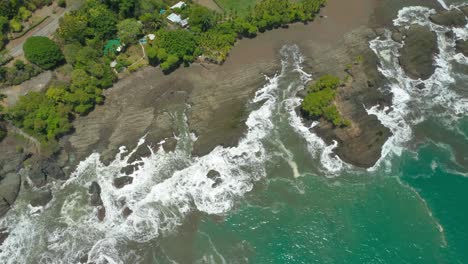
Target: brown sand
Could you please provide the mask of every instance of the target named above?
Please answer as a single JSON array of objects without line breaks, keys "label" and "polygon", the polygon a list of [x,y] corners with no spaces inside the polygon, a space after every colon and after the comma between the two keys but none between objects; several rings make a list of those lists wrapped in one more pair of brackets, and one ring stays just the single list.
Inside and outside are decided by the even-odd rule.
[{"label": "brown sand", "polygon": [[149,142],[156,144],[160,139],[173,136],[174,131],[170,114],[176,109],[185,109],[188,103],[192,106],[188,112],[188,120],[191,128],[198,136],[194,152],[199,155],[207,153],[217,145],[235,145],[244,131],[245,105],[255,92],[264,82],[263,74],[272,74],[279,69],[279,49],[285,44],[298,44],[307,59],[306,63],[313,72],[318,74],[342,72],[341,65],[349,64],[350,56],[345,45],[346,39],[353,38],[352,31],[366,29],[379,0],[355,0],[349,1],[331,0],[321,13],[322,17],[307,25],[296,23],[287,28],[278,29],[259,34],[256,38],[240,40],[233,49],[224,65],[220,66],[209,64],[205,65],[195,64],[187,68],[181,68],[169,75],[164,75],[157,69],[149,67],[121,81],[106,92],[106,103],[85,117],[78,118],[74,123],[76,131],[73,135],[62,140],[70,155],[63,155],[64,160],[70,157],[77,161],[83,159],[93,151],[104,153],[105,158],[111,158],[120,146],[124,145],[130,147],[135,146],[139,138],[146,134]]}]

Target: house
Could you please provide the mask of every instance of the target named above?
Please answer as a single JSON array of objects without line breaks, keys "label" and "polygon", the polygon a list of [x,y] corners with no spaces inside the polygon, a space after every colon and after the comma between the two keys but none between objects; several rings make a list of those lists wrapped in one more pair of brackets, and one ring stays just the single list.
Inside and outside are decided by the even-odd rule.
[{"label": "house", "polygon": [[179,24],[182,20],[181,16],[177,14],[173,13],[171,14],[166,18],[173,23],[175,23]]},{"label": "house", "polygon": [[188,26],[188,22],[189,18],[185,18],[187,19],[181,20],[179,24],[183,27],[184,27]]},{"label": "house", "polygon": [[155,35],[153,34],[148,34],[147,37],[150,41],[153,41],[155,39]]},{"label": "house", "polygon": [[182,8],[186,6],[185,2],[181,1],[171,7],[171,9]]}]

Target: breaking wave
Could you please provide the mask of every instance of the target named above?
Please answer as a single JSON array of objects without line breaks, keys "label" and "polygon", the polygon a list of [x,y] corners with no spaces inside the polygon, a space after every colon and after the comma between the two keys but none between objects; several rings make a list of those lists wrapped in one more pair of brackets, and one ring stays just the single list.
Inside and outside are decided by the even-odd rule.
[{"label": "breaking wave", "polygon": [[[142,260],[137,249],[133,250],[128,244],[157,243],[156,238],[175,231],[188,215],[195,212],[222,216],[234,207],[237,200],[252,189],[255,182],[266,177],[266,162],[270,154],[266,151],[265,142],[279,140],[272,135],[276,127],[275,116],[280,109],[287,113],[290,123],[295,130],[306,139],[310,151],[315,157],[321,152],[320,158],[326,170],[338,171],[344,164],[330,153],[336,145],[327,146],[323,141],[303,126],[295,110],[301,100],[294,96],[312,77],[301,69],[302,57],[297,46],[286,46],[281,50],[283,71],[271,78],[267,78],[267,84],[257,91],[250,104],[253,109],[246,122],[248,130],[237,146],[228,148],[219,146],[207,155],[200,157],[191,157],[192,145],[196,138],[189,130],[184,113],[175,113],[174,117],[179,126],[178,144],[173,152],[164,151],[162,141],[156,150],[148,146],[151,154],[132,162],[132,158],[139,148],[147,147],[144,137],[139,141],[137,147],[129,152],[124,146],[108,165],[102,163],[100,154],[94,153],[81,163],[68,181],[54,190],[54,198],[46,208],[40,208],[33,213],[25,203],[19,202],[15,209],[10,211],[0,224],[8,227],[10,235],[1,247],[0,263],[76,263],[83,257],[92,263],[137,263]],[[93,181],[101,187],[102,208],[90,207],[88,189]],[[114,186],[114,179],[123,176],[133,177],[133,182],[119,189]],[[290,151],[282,145],[295,176],[299,176],[299,170]],[[295,85],[290,85],[285,90],[279,83],[286,75],[294,73]],[[126,174],[123,169],[133,167],[133,172]],[[210,171],[215,171],[215,176],[209,176]],[[98,219],[99,213],[103,219]]]},{"label": "breaking wave", "polygon": [[[439,52],[434,59],[435,71],[431,77],[426,80],[419,79],[415,80],[409,77],[400,66],[398,59],[400,55],[399,49],[404,45],[392,40],[390,31],[386,32],[384,37],[380,37],[371,41],[370,46],[379,59],[380,63],[379,71],[385,76],[389,83],[384,89],[388,89],[393,95],[392,106],[381,109],[377,106],[367,109],[368,114],[376,115],[383,125],[390,129],[393,135],[383,146],[381,158],[371,170],[375,170],[383,163],[390,164],[389,154],[401,155],[404,144],[410,140],[413,136],[411,127],[423,121],[431,116],[438,115],[441,119],[452,123],[468,112],[468,100],[456,92],[452,87],[456,81],[456,74],[453,70],[454,63],[466,64],[467,60],[461,53],[457,53],[455,47],[455,41],[459,39],[466,39],[468,32],[468,25],[463,28],[453,28],[441,26],[433,23],[429,20],[430,15],[435,14],[435,10],[424,7],[405,7],[399,11],[398,16],[393,22],[396,27],[408,27],[413,24],[423,25],[436,33]],[[459,7],[451,6],[446,9],[453,9]],[[445,33],[454,31],[453,36]],[[425,89],[417,89],[421,84]]]}]

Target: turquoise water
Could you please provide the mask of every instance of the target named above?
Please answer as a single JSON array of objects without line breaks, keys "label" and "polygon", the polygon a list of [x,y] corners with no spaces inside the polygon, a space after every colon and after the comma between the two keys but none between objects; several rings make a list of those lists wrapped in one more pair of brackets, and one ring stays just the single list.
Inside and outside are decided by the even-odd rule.
[{"label": "turquoise water", "polygon": [[[458,170],[467,172],[467,168],[455,162],[451,146],[427,140],[413,152],[406,151],[401,157],[395,159],[391,173],[381,171],[356,175],[343,175],[330,179],[318,175],[304,174],[295,180],[289,175],[273,173],[271,177],[263,182],[260,190],[252,194],[220,223],[207,218],[202,222],[197,239],[197,252],[201,252],[200,259],[213,259],[213,263],[221,263],[223,258],[229,263],[448,263],[468,263],[468,210],[468,178],[456,172]],[[439,127],[436,131],[448,137],[456,135]],[[468,133],[465,122],[459,122],[460,127],[465,127],[463,133]]]},{"label": "turquoise water", "polygon": [[[248,130],[237,146],[230,148],[218,147],[203,157],[191,157],[192,147],[196,137],[190,131],[184,111],[170,113],[178,130],[176,151],[168,152],[161,148],[135,162],[131,162],[132,150],[122,149],[110,164],[102,164],[98,152],[83,160],[67,182],[53,185],[54,198],[45,208],[30,208],[25,192],[21,193],[13,209],[0,222],[11,233],[0,248],[0,263],[17,264],[63,264],[78,263],[86,256],[88,264],[221,263],[418,263],[468,263],[468,100],[466,96],[467,74],[459,64],[468,64],[464,57],[456,56],[451,35],[445,33],[453,29],[433,26],[427,19],[430,9],[418,8],[402,9],[396,22],[403,26],[414,23],[421,23],[436,32],[441,50],[435,74],[424,82],[426,88],[421,90],[414,87],[422,81],[409,79],[398,64],[399,45],[388,36],[370,41],[370,47],[378,57],[386,83],[381,89],[394,93],[391,109],[372,108],[366,109],[394,133],[384,146],[381,161],[368,171],[344,163],[332,153],[334,145],[327,145],[305,126],[295,110],[301,101],[296,95],[314,76],[302,71],[303,58],[297,45],[289,45],[281,48],[282,68],[275,76],[270,76],[248,104],[249,116],[246,122]],[[94,181],[99,184],[106,215],[103,221],[97,220],[98,209],[89,205],[88,187]],[[113,184],[114,179],[123,175],[122,168],[135,165],[132,183],[118,190]],[[141,138],[137,148],[157,144]],[[130,208],[133,212],[125,217],[122,212]],[[207,176],[214,170],[216,176]]]}]

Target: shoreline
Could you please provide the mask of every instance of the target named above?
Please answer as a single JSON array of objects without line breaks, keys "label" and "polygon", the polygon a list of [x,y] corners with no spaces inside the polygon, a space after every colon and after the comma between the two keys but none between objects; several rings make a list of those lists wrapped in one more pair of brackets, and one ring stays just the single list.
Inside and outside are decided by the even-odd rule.
[{"label": "shoreline", "polygon": [[[362,15],[372,9],[369,5],[374,0],[358,0],[359,4],[349,3],[344,5],[358,12],[354,17],[342,16],[343,4],[338,1],[330,1],[320,14],[324,16],[306,25],[298,23],[265,32],[252,39],[245,38],[237,42],[225,63],[221,65],[208,64],[204,67],[198,63],[186,68],[182,67],[168,76],[153,68],[147,67],[121,80],[105,93],[107,102],[97,108],[87,116],[77,118],[74,122],[76,129],[75,133],[61,140],[62,145],[69,143],[70,151],[78,150],[80,160],[95,151],[102,152],[103,156],[112,157],[120,146],[124,145],[131,149],[143,135],[148,134],[147,139],[154,144],[176,132],[167,129],[163,131],[152,121],[159,120],[160,126],[170,126],[164,113],[169,109],[180,107],[186,103],[192,106],[188,114],[189,128],[198,135],[198,139],[194,147],[194,155],[208,154],[216,145],[229,146],[235,145],[244,132],[242,113],[247,102],[258,88],[265,82],[263,75],[272,76],[279,68],[279,49],[286,44],[298,44],[306,59],[305,66],[311,69],[315,58],[325,49],[316,47],[330,47],[338,45],[343,35],[353,28],[366,25],[368,17]],[[125,117],[141,110],[142,122],[128,123]],[[117,136],[123,132],[127,136]],[[118,119],[124,119],[119,124]],[[102,139],[109,142],[99,142]],[[119,113],[118,115],[109,112]]]},{"label": "shoreline", "polygon": [[[383,0],[359,0],[343,3],[338,0],[331,0],[313,22],[306,24],[298,23],[265,32],[252,39],[246,38],[238,41],[231,51],[225,63],[221,65],[195,63],[189,67],[182,67],[169,75],[164,75],[160,70],[150,67],[146,67],[119,81],[111,89],[105,90],[106,102],[84,117],[79,117],[72,123],[75,127],[74,133],[63,137],[59,142],[60,152],[53,157],[53,162],[67,174],[72,173],[80,162],[93,153],[99,152],[104,162],[112,160],[122,145],[130,149],[136,146],[140,138],[145,136],[149,145],[156,148],[158,143],[167,138],[165,149],[169,150],[174,149],[176,130],[172,113],[179,111],[186,111],[189,129],[197,135],[198,139],[194,145],[193,156],[201,156],[208,153],[217,146],[234,146],[245,133],[246,104],[266,81],[264,75],[270,76],[279,70],[279,51],[285,44],[297,44],[305,58],[304,69],[316,77],[326,74],[333,74],[343,77],[345,65],[351,62],[355,54],[350,54],[348,49],[368,49],[368,38],[376,36],[374,29],[386,23],[375,24],[375,16]],[[337,134],[333,129],[326,128],[321,132],[316,132],[329,144],[334,140],[341,139],[339,146],[335,151],[344,161],[365,167],[379,158],[381,145],[376,145],[363,156],[364,161],[352,159],[363,145],[373,130],[363,137],[352,137],[354,144],[347,144],[350,133]],[[359,96],[359,100],[346,103],[341,109],[352,109],[356,105],[362,106],[387,101],[375,93],[371,96]],[[10,139],[0,143],[0,147],[5,148],[10,153],[15,153],[14,135],[9,135]],[[371,124],[376,132],[384,126],[375,122],[375,118],[359,121],[361,127]],[[20,161],[31,153],[28,141],[18,145],[25,150],[16,156]],[[146,148],[142,148],[136,153],[135,158],[146,156],[151,152]],[[358,95],[370,89],[356,89]],[[376,64],[371,64],[371,68],[376,71]],[[376,91],[376,87],[367,87]],[[422,0],[414,0],[416,4]]]}]

